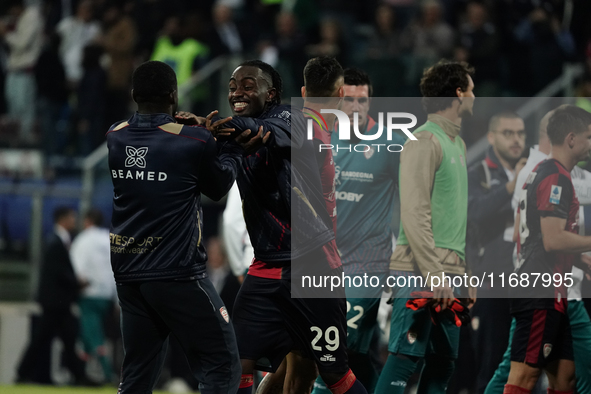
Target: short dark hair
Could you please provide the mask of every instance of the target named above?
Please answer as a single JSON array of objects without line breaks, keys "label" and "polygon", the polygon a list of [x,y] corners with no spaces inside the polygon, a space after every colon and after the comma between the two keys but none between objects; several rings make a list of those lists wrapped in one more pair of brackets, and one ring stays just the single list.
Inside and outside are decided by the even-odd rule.
[{"label": "short dark hair", "polygon": [[168,64],[158,61],[147,61],[139,66],[133,73],[132,78],[132,84],[134,99],[137,103],[161,103],[167,99],[168,95],[177,89],[177,81],[175,72]]},{"label": "short dark hair", "polygon": [[474,75],[474,68],[464,62],[454,62],[442,60],[425,70],[420,82],[420,89],[423,96],[422,103],[424,108],[427,113],[433,113],[444,110],[450,107],[455,99],[457,99],[456,90],[459,87],[462,91],[466,91],[469,85],[469,80],[468,76]]},{"label": "short dark hair", "polygon": [[101,211],[95,208],[93,208],[88,211],[85,215],[85,219],[89,220],[91,222],[96,226],[101,226],[103,223],[103,215]]},{"label": "short dark hair", "polygon": [[522,119],[519,115],[512,111],[503,111],[492,116],[489,121],[488,130],[490,132],[492,132],[494,128],[496,128],[498,124],[501,119]]},{"label": "short dark hair", "polygon": [[344,84],[354,86],[359,86],[368,85],[368,94],[371,98],[373,93],[373,88],[370,79],[369,75],[364,71],[358,68],[354,67],[344,69]]},{"label": "short dark hair", "polygon": [[75,212],[75,211],[72,207],[64,206],[58,206],[53,212],[53,221],[54,223],[58,223],[60,221],[64,218]]},{"label": "short dark hair", "polygon": [[548,137],[552,145],[561,145],[564,141],[565,137],[571,132],[578,134],[588,130],[589,125],[591,125],[591,114],[582,108],[572,105],[563,105],[555,110],[548,122],[547,131]]},{"label": "short dark hair", "polygon": [[335,90],[335,86],[338,79],[344,76],[344,71],[341,65],[335,58],[326,56],[320,56],[309,60],[305,66],[303,74],[307,97],[332,97]]},{"label": "short dark hair", "polygon": [[277,105],[281,104],[282,86],[283,83],[280,74],[270,65],[260,60],[247,60],[240,64],[240,66],[251,66],[259,68],[264,73],[268,75],[271,79],[272,87],[276,90],[276,94],[272,102]]}]

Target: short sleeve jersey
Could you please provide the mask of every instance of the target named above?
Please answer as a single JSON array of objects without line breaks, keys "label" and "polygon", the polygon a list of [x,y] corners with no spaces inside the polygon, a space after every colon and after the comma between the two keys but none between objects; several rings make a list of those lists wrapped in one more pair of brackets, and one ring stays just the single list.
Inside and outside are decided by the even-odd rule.
[{"label": "short sleeve jersey", "polygon": [[[519,285],[511,288],[511,294],[514,299],[511,308],[513,312],[534,309],[554,309],[564,313],[566,311],[567,289],[565,285],[565,273],[570,273],[575,255],[571,254],[555,252],[547,252],[544,248],[541,227],[541,219],[547,217],[554,217],[566,219],[565,230],[578,234],[578,221],[579,203],[576,196],[569,171],[555,159],[548,159],[539,163],[529,176],[523,187],[518,208],[520,215],[518,246],[518,255],[519,263],[516,272],[520,278]],[[521,281],[522,275],[529,280]],[[558,280],[560,274],[562,285]],[[552,281],[547,280],[552,277]]]}]

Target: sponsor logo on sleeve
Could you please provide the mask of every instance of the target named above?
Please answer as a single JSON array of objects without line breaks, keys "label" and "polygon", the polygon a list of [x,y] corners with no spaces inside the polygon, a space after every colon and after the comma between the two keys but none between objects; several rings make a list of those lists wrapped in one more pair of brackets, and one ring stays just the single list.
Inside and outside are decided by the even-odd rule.
[{"label": "sponsor logo on sleeve", "polygon": [[552,185],[551,187],[551,191],[550,195],[549,202],[556,205],[560,204],[560,200],[562,191],[562,186]]},{"label": "sponsor logo on sleeve", "polygon": [[229,315],[225,306],[222,306],[219,310],[221,315],[228,324],[229,322]]}]

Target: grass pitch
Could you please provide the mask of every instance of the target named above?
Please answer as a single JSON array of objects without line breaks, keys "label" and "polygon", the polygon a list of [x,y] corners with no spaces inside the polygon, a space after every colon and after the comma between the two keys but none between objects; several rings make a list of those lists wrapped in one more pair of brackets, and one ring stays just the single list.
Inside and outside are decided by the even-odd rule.
[{"label": "grass pitch", "polygon": [[[0,394],[84,394],[116,394],[118,388],[106,386],[101,388],[77,387],[57,387],[47,386],[25,385],[16,385],[12,386],[0,386]],[[168,392],[160,391],[154,391],[154,394],[169,394]]]}]

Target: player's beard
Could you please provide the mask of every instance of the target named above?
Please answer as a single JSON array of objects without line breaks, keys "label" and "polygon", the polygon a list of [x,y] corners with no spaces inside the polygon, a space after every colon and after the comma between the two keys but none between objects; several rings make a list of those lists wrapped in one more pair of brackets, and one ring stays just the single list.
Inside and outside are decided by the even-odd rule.
[{"label": "player's beard", "polygon": [[591,159],[591,151],[588,151],[583,154],[581,154],[577,161],[579,162],[582,161],[587,161]]},{"label": "player's beard", "polygon": [[473,97],[466,97],[462,98],[458,113],[459,117],[463,119],[468,118],[473,116],[474,99],[476,99]]},{"label": "player's beard", "polygon": [[473,107],[462,108],[460,111],[459,116],[459,117],[463,119],[469,118],[473,116]]},{"label": "player's beard", "polygon": [[519,160],[519,159],[521,155],[516,158],[512,156],[509,152],[500,150],[498,150],[498,152],[502,159],[503,159],[508,162],[508,163],[514,167]]}]

